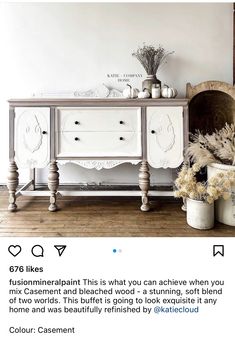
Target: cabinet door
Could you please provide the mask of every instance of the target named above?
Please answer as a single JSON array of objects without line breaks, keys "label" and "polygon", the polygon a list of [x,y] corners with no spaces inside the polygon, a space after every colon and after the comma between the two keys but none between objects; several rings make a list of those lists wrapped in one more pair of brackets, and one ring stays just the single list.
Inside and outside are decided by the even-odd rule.
[{"label": "cabinet door", "polygon": [[17,163],[20,167],[31,168],[41,168],[47,166],[49,162],[50,158],[50,108],[32,107],[24,107],[20,108],[15,108],[15,155]]},{"label": "cabinet door", "polygon": [[183,149],[184,145],[183,142],[184,138],[183,133],[183,107],[148,107],[147,110],[147,159],[150,165],[155,168],[176,168],[182,163],[183,159]]}]

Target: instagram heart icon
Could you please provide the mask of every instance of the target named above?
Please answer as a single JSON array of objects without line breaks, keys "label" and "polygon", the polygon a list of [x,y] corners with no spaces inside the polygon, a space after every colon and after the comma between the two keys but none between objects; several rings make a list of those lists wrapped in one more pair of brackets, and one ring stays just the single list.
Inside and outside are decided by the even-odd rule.
[{"label": "instagram heart icon", "polygon": [[19,245],[10,245],[8,248],[9,253],[15,257],[21,252],[21,246]]}]

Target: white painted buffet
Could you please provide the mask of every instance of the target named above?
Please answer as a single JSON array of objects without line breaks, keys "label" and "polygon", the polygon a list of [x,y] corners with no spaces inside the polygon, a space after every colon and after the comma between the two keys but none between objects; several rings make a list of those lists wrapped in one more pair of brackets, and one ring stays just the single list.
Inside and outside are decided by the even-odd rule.
[{"label": "white painted buffet", "polygon": [[[56,198],[59,186],[59,178],[58,163],[73,162],[85,168],[110,169],[123,163],[139,164],[139,185],[142,198],[141,211],[149,211],[148,193],[150,182],[149,165],[155,168],[176,168],[182,163],[184,147],[187,142],[188,134],[188,108],[186,99],[35,99],[15,99],[9,100],[9,124],[10,130],[9,155],[10,161],[7,187],[9,191],[9,211],[17,210],[16,198],[24,192],[35,188],[35,169],[49,166],[48,184],[50,198],[49,211],[57,211]],[[30,181],[17,191],[18,181],[18,168],[30,168]],[[110,193],[115,196],[115,191]]]}]

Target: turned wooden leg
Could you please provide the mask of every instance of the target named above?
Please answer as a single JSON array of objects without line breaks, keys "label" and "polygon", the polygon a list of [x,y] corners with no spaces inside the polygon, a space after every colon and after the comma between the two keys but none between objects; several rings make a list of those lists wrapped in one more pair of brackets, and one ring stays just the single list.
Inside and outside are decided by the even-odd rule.
[{"label": "turned wooden leg", "polygon": [[36,179],[35,172],[35,168],[31,168],[33,169],[30,169],[30,179],[32,182],[31,187],[30,185],[31,190],[33,190],[34,192],[35,188],[35,177]]},{"label": "turned wooden leg", "polygon": [[142,204],[140,208],[141,210],[145,212],[150,210],[150,207],[148,199],[148,192],[150,185],[150,178],[149,169],[147,161],[142,161],[141,164],[139,172],[139,186],[142,192]]},{"label": "turned wooden leg", "polygon": [[58,167],[56,161],[52,161],[50,164],[49,170],[48,181],[48,186],[51,194],[50,197],[50,204],[48,210],[52,212],[53,212],[57,210],[56,199],[56,195],[59,184],[59,178]]},{"label": "turned wooden leg", "polygon": [[9,192],[9,203],[8,210],[12,212],[16,211],[17,207],[16,203],[16,194],[15,196],[16,191],[19,181],[18,176],[19,178],[18,169],[18,168],[15,162],[16,161],[11,161],[9,165],[9,171],[7,179],[7,185]]}]

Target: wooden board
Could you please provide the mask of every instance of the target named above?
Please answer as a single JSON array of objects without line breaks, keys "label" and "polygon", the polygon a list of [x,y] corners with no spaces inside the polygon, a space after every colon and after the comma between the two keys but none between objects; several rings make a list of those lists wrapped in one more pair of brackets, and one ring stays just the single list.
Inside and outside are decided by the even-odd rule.
[{"label": "wooden board", "polygon": [[206,81],[194,86],[187,82],[186,89],[186,95],[189,100],[189,130],[191,133],[195,133],[195,131],[200,130],[203,134],[207,133],[211,133],[215,131],[215,129],[220,129],[224,126],[226,122],[230,124],[235,122],[235,87],[227,83],[220,81]]},{"label": "wooden board", "polygon": [[235,102],[233,98],[227,94],[219,91],[210,90],[212,91],[205,91],[194,96],[191,100],[189,106],[189,131],[193,133],[199,129],[203,134],[208,133],[213,133],[216,129],[218,130],[224,127],[226,122],[230,124],[235,122],[234,120],[235,116]]}]

